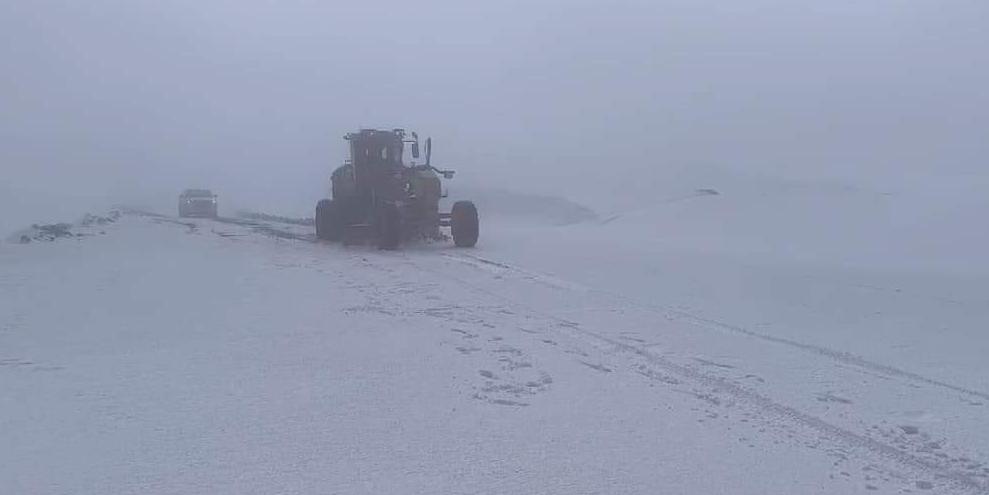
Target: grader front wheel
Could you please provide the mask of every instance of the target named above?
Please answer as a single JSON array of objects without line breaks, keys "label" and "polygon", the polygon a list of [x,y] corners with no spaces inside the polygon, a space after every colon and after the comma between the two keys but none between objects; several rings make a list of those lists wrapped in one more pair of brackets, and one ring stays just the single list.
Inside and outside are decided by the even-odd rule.
[{"label": "grader front wheel", "polygon": [[475,205],[469,201],[458,201],[453,206],[450,219],[451,231],[455,246],[460,247],[474,247],[478,241],[479,233],[479,222],[478,213]]}]

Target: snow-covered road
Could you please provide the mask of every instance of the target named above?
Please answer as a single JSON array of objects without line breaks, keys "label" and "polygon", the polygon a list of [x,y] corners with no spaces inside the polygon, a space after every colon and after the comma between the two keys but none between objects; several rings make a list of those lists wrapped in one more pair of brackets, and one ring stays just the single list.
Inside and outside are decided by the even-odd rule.
[{"label": "snow-covered road", "polygon": [[[670,283],[635,283],[634,270],[649,271],[640,258],[594,246],[595,255],[536,249],[514,250],[531,232],[493,226],[477,250],[457,250],[438,243],[391,252],[313,242],[307,228],[273,222],[190,220],[128,214],[95,236],[0,247],[0,476],[1,493],[901,493],[989,493],[989,384],[975,372],[979,347],[967,356],[957,339],[947,338],[962,360],[952,367],[944,354],[921,364],[868,346],[856,351],[838,338],[811,337],[793,329],[753,325],[726,306],[699,308],[666,298]],[[872,286],[873,304],[917,303],[910,292],[891,295]],[[955,301],[968,321],[984,321],[987,309],[977,302]],[[823,327],[820,306],[805,306],[804,318]],[[610,284],[592,277],[611,269],[628,285]],[[681,284],[683,292],[710,294]],[[865,296],[845,290],[849,300]]]}]

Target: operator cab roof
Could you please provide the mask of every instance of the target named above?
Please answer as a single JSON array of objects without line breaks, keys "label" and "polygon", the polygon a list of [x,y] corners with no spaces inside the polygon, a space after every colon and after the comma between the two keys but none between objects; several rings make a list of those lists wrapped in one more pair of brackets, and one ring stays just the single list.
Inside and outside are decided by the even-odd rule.
[{"label": "operator cab roof", "polygon": [[181,196],[188,197],[213,197],[214,195],[210,190],[206,189],[185,189],[181,194]]}]

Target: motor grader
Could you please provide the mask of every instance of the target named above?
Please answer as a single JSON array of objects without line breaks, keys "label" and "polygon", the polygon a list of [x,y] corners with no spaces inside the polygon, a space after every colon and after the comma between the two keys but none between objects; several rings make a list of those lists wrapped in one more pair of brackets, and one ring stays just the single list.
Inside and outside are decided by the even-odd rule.
[{"label": "motor grader", "polygon": [[[438,169],[431,164],[431,138],[425,139],[425,161],[421,164],[415,163],[420,157],[419,137],[415,132],[409,133],[402,129],[383,130],[363,129],[345,136],[350,148],[350,158],[333,172],[331,178],[331,199],[320,200],[316,205],[315,220],[316,235],[319,240],[351,242],[371,241],[381,249],[396,249],[401,243],[416,239],[447,239],[441,229],[448,228],[456,247],[473,247],[478,240],[479,228],[477,208],[471,201],[455,201],[450,213],[441,213],[438,207],[443,196],[440,178],[452,179],[454,171]],[[406,147],[410,148],[412,160],[407,164],[403,157]]]}]

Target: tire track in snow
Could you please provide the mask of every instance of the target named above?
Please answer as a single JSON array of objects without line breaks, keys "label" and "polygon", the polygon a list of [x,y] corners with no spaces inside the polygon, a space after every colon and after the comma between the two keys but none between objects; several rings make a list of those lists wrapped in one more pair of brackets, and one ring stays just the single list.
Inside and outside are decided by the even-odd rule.
[{"label": "tire track in snow", "polygon": [[[643,359],[652,365],[684,381],[725,394],[758,410],[763,414],[815,431],[824,437],[853,449],[867,451],[914,471],[918,474],[942,481],[951,487],[973,493],[987,493],[989,486],[970,475],[934,458],[922,457],[897,447],[841,427],[787,405],[733,381],[679,364],[649,350],[647,346],[637,346],[585,328],[579,324],[496,293],[443,272],[430,269],[406,256],[402,256],[404,262],[413,268],[454,282],[472,291],[497,300],[516,308],[522,308],[532,315],[555,323],[555,331],[588,341],[598,343],[625,354]],[[805,343],[758,333],[745,328],[675,309],[655,307],[637,302],[619,294],[592,288],[580,287],[587,291],[608,296],[642,310],[671,315],[702,326],[711,327],[795,348],[885,375],[944,388],[983,398],[989,398],[987,393],[954,385],[890,366],[872,362],[851,354]],[[477,266],[478,263],[521,275],[521,279],[564,290],[574,290],[578,285],[529,271],[507,264],[464,253],[456,255],[443,252],[442,257]],[[256,232],[271,235],[279,230],[271,227],[264,230],[251,229]],[[295,233],[284,231],[285,236],[314,242]],[[246,222],[233,221],[246,227],[253,227]]]},{"label": "tire track in snow", "polygon": [[[872,361],[847,351],[841,351],[818,345],[762,333],[717,319],[705,317],[689,312],[669,307],[658,306],[637,301],[620,294],[596,288],[582,287],[586,291],[601,294],[621,301],[633,307],[658,314],[673,316],[699,326],[737,334],[797,349],[830,359],[848,365],[857,367],[892,378],[897,378],[953,391],[984,400],[989,401],[989,392],[964,387],[889,365]],[[508,264],[465,253],[456,254],[442,253],[444,257],[475,266],[479,263],[517,274],[528,280],[566,290],[575,288],[579,285],[542,274],[536,273]],[[317,242],[314,237],[279,229],[266,224],[262,225],[254,221],[221,218],[216,221],[248,227],[257,232],[277,237],[313,242]]]},{"label": "tire track in snow", "polygon": [[[885,364],[875,362],[854,354],[796,340],[760,333],[747,328],[711,318],[701,316],[675,308],[651,305],[634,300],[620,294],[594,288],[585,288],[585,290],[614,298],[639,309],[663,315],[671,315],[696,325],[737,334],[798,349],[848,365],[857,367],[892,378],[897,378],[950,390],[989,401],[989,392],[964,387]],[[452,255],[444,253],[445,257],[468,264],[481,263],[519,274],[526,279],[540,278],[541,275],[510,265],[467,254]],[[545,279],[552,281],[553,277],[546,276]]]},{"label": "tire track in snow", "polygon": [[[211,221],[218,223],[244,227],[253,232],[276,238],[302,241],[314,243],[318,240],[313,233],[304,233],[278,228],[266,221],[225,217],[204,217],[196,219]],[[136,215],[185,226],[192,231],[198,229],[199,225],[189,219],[183,219],[148,211],[127,208],[122,210],[128,214]],[[230,237],[223,233],[213,232],[222,237]]]},{"label": "tire track in snow", "polygon": [[[989,485],[979,481],[969,474],[955,469],[949,465],[916,455],[894,446],[830,423],[820,418],[774,400],[753,390],[727,379],[711,375],[673,362],[644,348],[627,344],[590,330],[583,329],[579,325],[561,324],[565,328],[571,329],[575,333],[601,341],[623,352],[636,355],[670,374],[728,395],[740,401],[745,402],[764,412],[799,424],[816,431],[833,440],[858,449],[866,450],[915,469],[937,479],[948,481],[956,488],[967,490],[973,493],[984,493],[989,489]],[[556,318],[562,322],[567,321]]]},{"label": "tire track in snow", "polygon": [[504,296],[446,273],[424,267],[408,259],[409,265],[419,270],[454,282],[476,293],[499,300],[510,306],[523,309],[532,315],[555,323],[556,331],[599,343],[622,353],[644,359],[649,363],[682,380],[726,394],[741,403],[747,404],[766,415],[796,424],[816,432],[832,441],[857,450],[867,451],[914,471],[918,474],[945,482],[953,488],[972,493],[989,493],[989,484],[979,481],[969,473],[957,470],[945,462],[940,462],[933,458],[926,458],[828,422],[818,417],[787,405],[733,381],[676,363],[651,351],[647,347],[632,345],[585,328],[580,324]]},{"label": "tire track in snow", "polygon": [[[942,388],[987,400],[989,400],[989,393],[967,388],[924,376],[920,374],[880,363],[870,361],[860,356],[844,351],[840,351],[812,344],[805,343],[790,339],[759,333],[746,328],[709,318],[699,316],[685,311],[667,308],[663,311],[698,325],[711,327],[799,349],[849,365],[858,367],[882,374],[888,377],[894,377]],[[656,308],[640,305],[641,309],[659,312]]]}]

